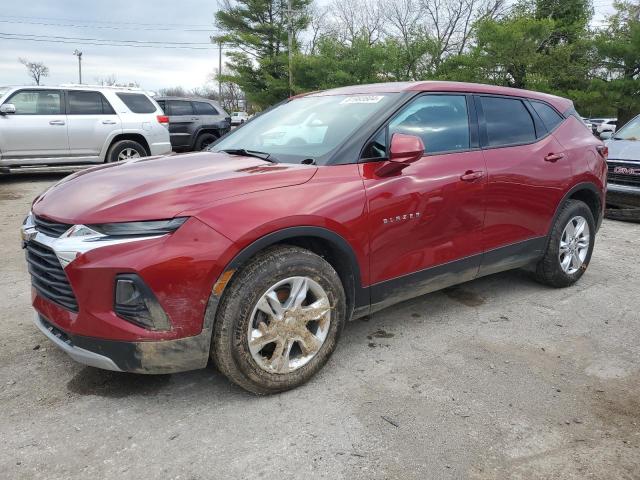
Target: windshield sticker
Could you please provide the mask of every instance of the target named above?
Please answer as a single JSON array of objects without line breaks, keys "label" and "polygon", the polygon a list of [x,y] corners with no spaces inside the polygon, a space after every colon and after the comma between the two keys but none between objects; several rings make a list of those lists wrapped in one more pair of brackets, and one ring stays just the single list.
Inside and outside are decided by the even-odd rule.
[{"label": "windshield sticker", "polygon": [[360,95],[354,96],[347,97],[340,102],[340,104],[373,104],[377,103],[384,98],[384,96],[376,95]]}]

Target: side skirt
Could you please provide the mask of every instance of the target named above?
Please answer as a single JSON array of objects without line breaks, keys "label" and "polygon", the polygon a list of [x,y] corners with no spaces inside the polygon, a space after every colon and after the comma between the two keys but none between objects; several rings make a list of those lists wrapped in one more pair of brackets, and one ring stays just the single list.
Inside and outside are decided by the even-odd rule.
[{"label": "side skirt", "polygon": [[547,241],[547,237],[538,237],[502,247],[469,257],[447,263],[372,285],[368,288],[371,300],[370,308],[366,311],[362,308],[355,310],[353,318],[376,312],[394,304],[451,286],[469,281],[479,277],[526,266],[538,260],[543,256]]}]

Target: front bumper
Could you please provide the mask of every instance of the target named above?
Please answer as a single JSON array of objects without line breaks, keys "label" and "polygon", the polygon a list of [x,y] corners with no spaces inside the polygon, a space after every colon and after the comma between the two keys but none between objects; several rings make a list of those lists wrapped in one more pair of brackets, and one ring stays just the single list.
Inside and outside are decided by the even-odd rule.
[{"label": "front bumper", "polygon": [[640,187],[626,185],[622,185],[613,183],[609,183],[607,187],[606,204],[619,207],[640,207]]},{"label": "front bumper", "polygon": [[131,342],[99,339],[71,334],[61,329],[36,312],[34,322],[40,331],[59,348],[79,363],[97,368],[114,371],[148,374],[168,374],[204,368],[208,362],[211,333],[217,300],[208,308],[208,316],[203,329],[199,335],[174,340],[160,341]]}]

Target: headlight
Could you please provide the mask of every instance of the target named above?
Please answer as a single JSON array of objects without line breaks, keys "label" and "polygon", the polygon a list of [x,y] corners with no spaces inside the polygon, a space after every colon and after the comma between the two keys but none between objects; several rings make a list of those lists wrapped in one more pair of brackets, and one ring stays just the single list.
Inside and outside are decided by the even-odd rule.
[{"label": "headlight", "polygon": [[101,234],[112,237],[123,236],[139,236],[160,235],[175,232],[189,217],[176,217],[176,218],[165,220],[141,221],[98,224],[87,225],[87,227]]}]

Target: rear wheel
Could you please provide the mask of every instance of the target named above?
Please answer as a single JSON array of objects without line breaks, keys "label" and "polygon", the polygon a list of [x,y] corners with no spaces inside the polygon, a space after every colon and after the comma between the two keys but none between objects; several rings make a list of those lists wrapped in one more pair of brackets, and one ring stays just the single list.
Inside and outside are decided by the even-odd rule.
[{"label": "rear wheel", "polygon": [[113,162],[124,161],[147,156],[147,153],[145,149],[140,143],[130,140],[122,140],[113,144],[110,148],[107,154],[106,161],[110,163]]},{"label": "rear wheel", "polygon": [[218,136],[212,133],[201,133],[197,138],[195,146],[195,150],[198,151],[206,150],[210,145],[218,139]]},{"label": "rear wheel", "polygon": [[217,313],[211,349],[213,360],[220,371],[236,384],[254,393],[269,394],[294,388],[306,382],[322,368],[334,350],[345,322],[345,295],[339,276],[328,262],[311,252],[297,247],[279,246],[265,251],[238,272],[225,292]]},{"label": "rear wheel", "polygon": [[564,287],[572,285],[581,277],[586,270],[590,261],[595,241],[595,223],[592,212],[586,204],[577,200],[568,200],[563,207],[552,229],[545,255],[536,266],[536,277],[539,282],[555,287]]}]

